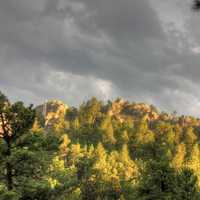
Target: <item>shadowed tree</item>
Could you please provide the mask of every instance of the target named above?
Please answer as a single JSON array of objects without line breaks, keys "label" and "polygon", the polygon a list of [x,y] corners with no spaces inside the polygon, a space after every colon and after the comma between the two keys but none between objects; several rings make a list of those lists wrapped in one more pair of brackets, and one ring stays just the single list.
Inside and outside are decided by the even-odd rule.
[{"label": "shadowed tree", "polygon": [[200,195],[199,190],[197,186],[197,177],[192,173],[194,172],[188,169],[184,169],[183,167],[183,170],[178,174],[176,182],[177,188],[176,200],[196,200],[200,199]]},{"label": "shadowed tree", "polygon": [[51,185],[49,174],[49,167],[51,160],[52,154],[58,150],[59,139],[49,133],[48,135],[40,128],[36,128],[32,129],[35,118],[35,110],[30,106],[27,107],[21,102],[12,103],[0,92],[0,199],[19,200],[41,200],[50,199],[54,190]]},{"label": "shadowed tree", "polygon": [[13,188],[13,175],[12,173],[13,169],[10,159],[9,161],[9,157],[11,157],[12,151],[11,152],[12,147],[12,143],[13,143],[20,139],[32,126],[34,121],[35,115],[35,113],[33,109],[32,110],[32,105],[28,107],[25,107],[22,102],[17,102],[13,104],[11,104],[7,98],[0,91],[0,138],[2,138],[5,148],[5,150],[3,156],[4,156],[6,161],[5,164],[6,173],[5,174],[6,178],[6,182],[8,190],[12,190]]}]

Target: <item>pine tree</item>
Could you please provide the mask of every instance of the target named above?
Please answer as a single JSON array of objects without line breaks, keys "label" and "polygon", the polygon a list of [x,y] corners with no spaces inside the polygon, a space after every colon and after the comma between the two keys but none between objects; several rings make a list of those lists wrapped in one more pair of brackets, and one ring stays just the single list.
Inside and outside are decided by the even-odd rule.
[{"label": "pine tree", "polygon": [[14,167],[11,162],[10,159],[12,155],[14,146],[18,141],[19,139],[25,135],[32,126],[34,121],[35,114],[33,108],[32,110],[32,106],[28,107],[25,107],[22,102],[19,102],[12,104],[9,101],[1,92],[0,95],[0,136],[2,139],[4,144],[5,150],[3,155],[0,155],[5,158],[5,162],[3,163],[6,171],[5,177],[7,186],[7,188],[10,192],[14,187],[13,176],[13,167]]},{"label": "pine tree", "polygon": [[154,133],[148,129],[148,125],[146,119],[144,118],[142,118],[140,122],[138,124],[136,128],[136,143],[140,145],[141,145],[149,143],[154,142],[155,138],[154,137]]},{"label": "pine tree", "polygon": [[[45,133],[40,131],[38,133],[36,129],[31,131],[32,126],[34,122],[35,113],[31,106],[29,107],[25,107],[22,102],[17,102],[12,105],[5,96],[1,94],[0,97],[0,121],[1,149],[0,153],[1,167],[0,175],[2,178],[4,184],[5,182],[5,188],[4,192],[0,195],[0,199],[5,197],[5,195],[9,199],[17,199],[24,200],[28,199],[32,200],[36,199],[40,200],[44,200],[49,199],[51,191],[50,186],[46,177],[51,154],[50,149],[54,151],[56,150],[56,148],[52,149],[57,143],[55,137],[51,142],[52,137],[49,134],[47,138]],[[54,144],[50,144],[53,141]]]},{"label": "pine tree", "polygon": [[187,128],[185,134],[184,135],[184,139],[185,143],[187,146],[188,151],[189,153],[192,149],[192,145],[193,146],[197,139],[197,137],[195,133],[194,132],[193,128],[192,127],[188,127],[190,128]]},{"label": "pine tree", "polygon": [[197,186],[197,178],[193,173],[191,170],[187,169],[183,169],[177,176],[177,181],[176,179],[177,184],[176,198],[174,199],[179,200],[199,200],[200,198],[200,194],[199,190]]},{"label": "pine tree", "polygon": [[172,160],[172,164],[173,168],[175,168],[177,170],[181,170],[179,169],[183,168],[186,156],[186,148],[184,143],[182,143],[177,146],[175,155]]},{"label": "pine tree", "polygon": [[192,170],[193,170],[194,174],[197,176],[198,180],[198,182],[197,182],[200,187],[200,151],[199,146],[200,145],[196,144],[192,147],[192,151],[189,159],[187,163],[187,167]]},{"label": "pine tree", "polygon": [[161,160],[163,161],[150,161],[147,166],[146,170],[143,174],[142,178],[139,184],[139,186],[137,190],[137,199],[148,200],[158,199],[160,200],[177,199],[175,198],[176,184],[176,176],[174,170],[170,167],[168,162],[165,160]]}]

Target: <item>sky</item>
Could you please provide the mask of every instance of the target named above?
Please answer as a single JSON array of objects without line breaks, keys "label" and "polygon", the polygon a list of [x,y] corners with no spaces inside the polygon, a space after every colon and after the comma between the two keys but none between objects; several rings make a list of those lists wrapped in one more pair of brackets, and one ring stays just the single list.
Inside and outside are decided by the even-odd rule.
[{"label": "sky", "polygon": [[171,112],[176,111],[180,114],[200,116],[200,13],[191,11],[191,0],[168,0],[164,1],[156,0],[29,0],[7,0],[0,2],[0,90],[13,101],[20,100],[37,105],[49,99],[59,99],[70,105],[78,105],[83,101],[95,96],[105,101],[119,97],[136,102],[143,102],[156,105],[161,110]]}]

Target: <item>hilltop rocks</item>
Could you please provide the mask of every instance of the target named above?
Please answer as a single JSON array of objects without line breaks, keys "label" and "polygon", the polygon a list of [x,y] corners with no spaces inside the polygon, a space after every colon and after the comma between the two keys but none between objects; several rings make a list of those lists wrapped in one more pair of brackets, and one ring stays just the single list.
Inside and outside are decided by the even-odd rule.
[{"label": "hilltop rocks", "polygon": [[[163,121],[175,124],[179,124],[185,127],[192,125],[193,126],[200,126],[200,119],[188,116],[178,116],[174,114],[171,114],[163,112],[159,113],[153,105],[149,105],[145,103],[131,103],[120,98],[114,101],[110,101],[105,105],[101,104],[102,108],[101,108],[103,113],[108,115],[119,122],[122,123],[128,119],[134,121],[136,121],[142,118],[149,122]],[[61,101],[57,100],[53,100],[45,103],[36,107],[37,120],[44,126],[47,128],[51,128],[53,126],[57,123],[62,119],[67,120],[65,117],[66,113],[70,108],[66,104]],[[82,120],[87,120],[85,115]],[[91,106],[89,103],[87,106]],[[78,112],[76,115],[78,116]],[[93,116],[94,118],[97,116]]]},{"label": "hilltop rocks", "polygon": [[52,100],[36,107],[36,113],[38,118],[43,120],[45,126],[47,127],[51,126],[59,120],[59,118],[64,117],[66,112],[68,108],[68,106],[61,101],[57,100]]},{"label": "hilltop rocks", "polygon": [[133,121],[143,117],[148,121],[153,121],[158,119],[159,118],[159,114],[155,107],[154,106],[143,103],[130,103],[120,98],[112,102],[110,102],[110,105],[107,111],[108,115],[115,118],[116,119],[121,122],[121,123],[125,121],[127,117],[131,117]]}]

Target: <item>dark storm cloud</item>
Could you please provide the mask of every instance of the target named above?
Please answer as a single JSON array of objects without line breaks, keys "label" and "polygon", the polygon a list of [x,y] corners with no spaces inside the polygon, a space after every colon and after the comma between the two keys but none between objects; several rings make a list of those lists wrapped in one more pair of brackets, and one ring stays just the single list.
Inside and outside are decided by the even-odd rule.
[{"label": "dark storm cloud", "polygon": [[140,38],[144,39],[147,37],[151,37],[153,38],[160,37],[162,32],[159,21],[155,13],[151,7],[149,1],[141,0],[126,0],[122,1],[118,0],[102,0],[102,1],[84,0],[82,1],[74,0],[80,2],[84,2],[86,7],[89,12],[93,13],[92,18],[94,19],[90,21],[93,21],[97,26],[97,27],[106,31],[113,37],[124,38],[129,37],[129,39],[134,40]]},{"label": "dark storm cloud", "polygon": [[[193,52],[184,37],[181,31],[172,28],[171,32],[167,32],[163,26],[163,22],[156,7],[152,2],[157,0],[60,0],[8,0],[0,2],[0,88],[4,90],[14,99],[21,98],[27,102],[33,101],[37,103],[47,98],[60,98],[68,102],[78,102],[92,95],[111,97],[122,96],[131,100],[144,101],[157,104],[162,108],[172,110],[181,110],[182,106],[189,105],[188,101],[179,102],[181,97],[193,98],[192,103],[196,105],[200,96],[199,92],[195,91],[199,83],[198,78],[200,74],[198,55]],[[190,35],[194,39],[198,34],[198,29]],[[199,114],[188,108],[185,112]],[[180,43],[187,46],[180,47]],[[171,11],[168,7],[169,16]],[[193,21],[187,23],[191,25]]]}]

